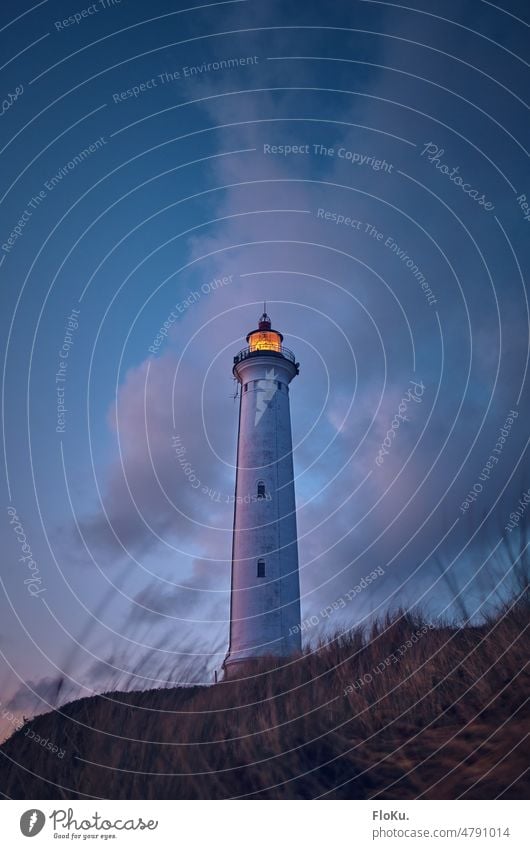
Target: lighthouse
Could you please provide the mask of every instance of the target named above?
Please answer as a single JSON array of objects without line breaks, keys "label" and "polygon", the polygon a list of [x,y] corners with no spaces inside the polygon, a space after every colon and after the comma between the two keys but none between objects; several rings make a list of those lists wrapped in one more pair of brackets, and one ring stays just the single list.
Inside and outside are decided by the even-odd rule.
[{"label": "lighthouse", "polygon": [[239,421],[233,533],[229,647],[223,666],[227,678],[251,671],[252,661],[262,657],[287,657],[301,651],[299,571],[289,392],[291,380],[300,372],[293,352],[283,346],[283,335],[272,328],[265,308],[257,327],[246,336],[247,346],[234,357],[233,373],[239,384]]}]

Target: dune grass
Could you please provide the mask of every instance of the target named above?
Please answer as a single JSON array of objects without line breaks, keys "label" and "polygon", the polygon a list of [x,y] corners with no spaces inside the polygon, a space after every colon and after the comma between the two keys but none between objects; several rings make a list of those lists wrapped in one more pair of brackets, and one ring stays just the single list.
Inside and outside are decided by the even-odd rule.
[{"label": "dune grass", "polygon": [[[373,625],[369,631],[353,629],[281,665],[265,658],[249,677],[204,687],[169,688],[142,692],[113,693],[82,699],[30,721],[0,747],[0,790],[12,798],[247,798],[523,798],[528,796],[529,674],[528,595],[524,595],[481,626],[433,626],[411,613],[397,613]],[[62,759],[30,738],[28,729],[65,751]]]}]

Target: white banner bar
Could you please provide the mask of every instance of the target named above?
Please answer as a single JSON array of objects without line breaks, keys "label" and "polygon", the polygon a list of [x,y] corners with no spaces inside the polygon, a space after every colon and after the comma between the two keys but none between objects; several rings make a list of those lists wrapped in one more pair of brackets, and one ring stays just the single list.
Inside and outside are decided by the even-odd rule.
[{"label": "white banner bar", "polygon": [[[334,846],[340,849],[386,849],[390,847],[460,849],[467,846],[527,849],[530,845],[528,818],[523,816],[525,803],[521,801],[374,801],[139,801],[44,801],[3,801],[1,808],[1,844],[8,849],[24,846],[45,847],[67,844],[170,848],[182,846],[204,849],[228,846],[232,849],[284,849]],[[27,843],[34,837],[35,844]]]}]

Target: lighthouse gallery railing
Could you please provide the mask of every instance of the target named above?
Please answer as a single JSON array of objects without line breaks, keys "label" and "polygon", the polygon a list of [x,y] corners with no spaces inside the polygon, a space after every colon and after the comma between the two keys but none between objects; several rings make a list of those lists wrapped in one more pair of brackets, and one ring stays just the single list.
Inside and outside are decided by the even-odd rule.
[{"label": "lighthouse gallery railing", "polygon": [[238,354],[234,356],[234,365],[249,357],[264,354],[270,355],[270,354],[282,356],[294,363],[296,362],[294,353],[289,349],[283,346],[281,346],[279,350],[263,349],[252,349],[249,347],[242,349]]}]

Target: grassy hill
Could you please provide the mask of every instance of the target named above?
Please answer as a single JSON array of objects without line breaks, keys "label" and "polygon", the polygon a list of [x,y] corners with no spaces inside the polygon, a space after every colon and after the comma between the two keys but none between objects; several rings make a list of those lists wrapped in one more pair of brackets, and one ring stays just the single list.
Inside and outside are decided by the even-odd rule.
[{"label": "grassy hill", "polygon": [[[370,632],[352,631],[278,669],[266,661],[256,677],[211,686],[114,693],[78,700],[29,722],[0,747],[0,789],[7,797],[20,799],[131,798],[313,798],[326,794],[324,798],[526,798],[529,792],[528,749],[530,682],[528,672],[530,649],[528,626],[530,605],[526,599],[503,610],[497,618],[480,627],[435,627],[404,613],[373,626]],[[36,735],[65,751],[61,758],[31,735]]]}]

